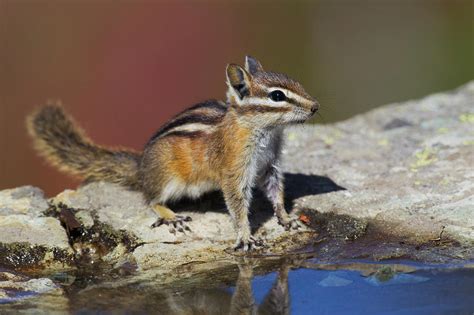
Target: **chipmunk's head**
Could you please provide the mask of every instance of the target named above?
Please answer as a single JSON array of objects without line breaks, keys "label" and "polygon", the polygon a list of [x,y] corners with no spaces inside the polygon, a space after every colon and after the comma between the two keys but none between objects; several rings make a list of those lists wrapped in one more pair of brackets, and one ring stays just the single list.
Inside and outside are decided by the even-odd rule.
[{"label": "chipmunk's head", "polygon": [[228,65],[226,70],[228,87],[227,98],[230,105],[244,120],[248,120],[256,123],[261,126],[274,126],[304,122],[313,116],[319,108],[318,102],[307,93],[300,83],[283,74],[272,72],[266,72],[257,60],[247,55],[245,62],[245,68],[232,64]]}]

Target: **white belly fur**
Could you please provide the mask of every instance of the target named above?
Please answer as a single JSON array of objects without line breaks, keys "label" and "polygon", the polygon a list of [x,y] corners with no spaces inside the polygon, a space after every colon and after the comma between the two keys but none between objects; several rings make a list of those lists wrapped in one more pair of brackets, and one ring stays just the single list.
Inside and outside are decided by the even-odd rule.
[{"label": "white belly fur", "polygon": [[167,183],[161,194],[160,199],[160,203],[164,203],[168,201],[175,201],[185,197],[196,199],[203,195],[204,193],[219,189],[219,187],[214,183],[209,181],[204,181],[197,184],[186,184],[182,181],[178,179],[173,179]]}]

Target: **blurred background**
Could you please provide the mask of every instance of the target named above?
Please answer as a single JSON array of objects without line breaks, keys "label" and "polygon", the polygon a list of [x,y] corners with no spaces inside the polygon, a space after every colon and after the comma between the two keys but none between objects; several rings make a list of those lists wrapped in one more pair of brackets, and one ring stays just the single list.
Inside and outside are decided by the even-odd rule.
[{"label": "blurred background", "polygon": [[48,166],[33,152],[24,127],[24,118],[32,109],[50,99],[61,99],[69,111],[96,142],[108,145],[119,145],[141,149],[153,132],[170,117],[192,104],[205,99],[225,97],[225,67],[228,62],[242,63],[247,53],[259,58],[265,68],[286,73],[303,83],[307,91],[320,101],[323,120],[318,118],[313,123],[328,123],[346,118],[384,104],[420,97],[433,92],[452,89],[474,78],[474,1],[355,1],[123,1],[101,0],[66,1],[52,0],[0,0],[0,189],[28,184],[41,187],[49,195],[77,186],[78,182]]}]

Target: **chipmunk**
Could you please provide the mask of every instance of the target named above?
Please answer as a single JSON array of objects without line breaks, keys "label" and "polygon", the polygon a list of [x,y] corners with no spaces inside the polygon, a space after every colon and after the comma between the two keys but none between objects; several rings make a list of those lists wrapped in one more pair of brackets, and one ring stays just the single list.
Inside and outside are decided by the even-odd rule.
[{"label": "chipmunk", "polygon": [[252,236],[248,218],[249,206],[252,196],[252,188],[259,187],[271,202],[279,223],[287,229],[297,229],[301,226],[298,219],[289,216],[284,207],[283,176],[280,164],[284,126],[304,122],[315,114],[319,106],[318,102],[305,91],[301,84],[280,73],[264,71],[262,65],[254,58],[246,56],[245,67],[230,63],[226,68],[227,102],[209,100],[193,106],[182,112],[161,127],[150,139],[142,152],[119,148],[107,148],[94,144],[64,111],[62,106],[53,104],[42,107],[27,118],[27,126],[37,151],[51,163],[63,171],[85,178],[85,182],[104,181],[115,183],[143,192],[147,202],[159,216],[153,227],[165,224],[184,227],[191,218],[178,215],[167,207],[168,203],[184,197],[196,198],[209,191],[221,190],[237,232],[235,249],[246,251],[259,247],[263,244]]}]

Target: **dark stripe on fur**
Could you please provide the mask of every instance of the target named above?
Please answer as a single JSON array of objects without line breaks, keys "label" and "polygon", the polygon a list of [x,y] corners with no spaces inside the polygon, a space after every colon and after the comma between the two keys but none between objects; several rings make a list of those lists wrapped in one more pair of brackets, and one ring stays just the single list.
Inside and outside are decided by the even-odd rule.
[{"label": "dark stripe on fur", "polygon": [[208,100],[203,102],[202,102],[192,106],[184,111],[182,112],[188,112],[186,111],[194,110],[202,108],[216,109],[215,110],[223,112],[227,111],[227,106],[223,103],[217,100]]},{"label": "dark stripe on fur", "polygon": [[[186,124],[199,123],[207,125],[214,125],[222,121],[224,114],[227,110],[226,106],[216,101],[206,101],[206,102],[195,105],[176,116],[176,118],[163,126],[152,136],[148,142],[147,146],[153,143],[154,141],[165,133],[175,128]],[[193,114],[192,111],[204,108],[212,109],[218,111],[214,114],[206,115],[201,113]],[[187,116],[186,113],[190,113]]]},{"label": "dark stripe on fur", "polygon": [[301,104],[294,99],[289,97],[287,97],[286,102],[287,102],[296,106],[302,107],[301,106]]},{"label": "dark stripe on fur", "polygon": [[237,113],[245,115],[245,114],[264,113],[268,113],[272,112],[275,113],[279,113],[290,112],[292,108],[288,107],[278,107],[259,105],[247,105],[241,106],[235,105],[237,106],[232,106],[237,112]]}]

